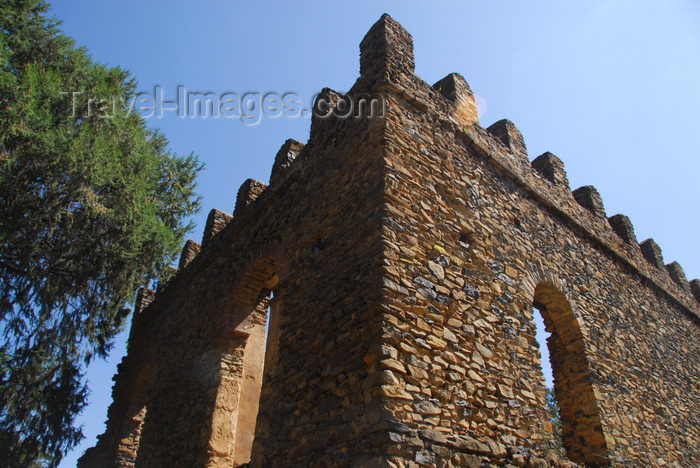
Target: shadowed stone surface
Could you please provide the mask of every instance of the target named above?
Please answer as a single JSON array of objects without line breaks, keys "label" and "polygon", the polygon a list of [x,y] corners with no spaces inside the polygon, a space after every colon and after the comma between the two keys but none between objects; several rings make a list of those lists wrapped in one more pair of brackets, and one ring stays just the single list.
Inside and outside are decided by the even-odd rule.
[{"label": "shadowed stone surface", "polygon": [[522,135],[515,125],[510,120],[502,119],[488,127],[487,131],[503,143],[511,153],[525,163],[529,163],[525,143]]},{"label": "shadowed stone surface", "polygon": [[577,203],[598,217],[604,218],[606,217],[605,210],[602,199],[596,188],[592,186],[583,186],[573,191],[573,196]]},{"label": "shadowed stone surface", "polygon": [[698,302],[700,302],[700,280],[696,279],[695,279],[690,282],[691,291]]},{"label": "shadowed stone surface", "polygon": [[663,258],[661,250],[653,239],[648,239],[639,244],[641,249],[644,257],[650,264],[657,268],[663,269],[665,267]]},{"label": "shadowed stone surface", "polygon": [[237,194],[234,212],[234,216],[239,213],[253,202],[265,189],[268,185],[253,179],[247,179],[241,186]]},{"label": "shadowed stone surface", "polygon": [[563,163],[557,156],[549,152],[545,152],[533,160],[531,164],[533,168],[545,178],[554,184],[569,188],[569,183]]},{"label": "shadowed stone surface", "polygon": [[360,44],[360,75],[367,81],[372,83],[378,80],[395,82],[400,80],[396,77],[401,74],[412,75],[415,69],[412,37],[404,28],[388,15],[384,14],[370,29]]},{"label": "shadowed stone surface", "polygon": [[478,122],[478,111],[474,97],[472,92],[463,76],[457,73],[452,73],[447,76],[433,85],[434,88],[455,106],[455,114],[463,125],[472,125]]},{"label": "shadowed stone surface", "polygon": [[684,271],[681,266],[678,262],[673,262],[665,266],[672,280],[685,289],[689,288],[689,284]]},{"label": "shadowed stone surface", "polygon": [[275,158],[270,177],[270,184],[279,184],[284,178],[288,176],[291,167],[294,161],[304,147],[304,144],[292,139],[287,139],[278,152]]},{"label": "shadowed stone surface", "polygon": [[232,215],[229,214],[216,209],[212,209],[209,214],[206,222],[202,240],[202,246],[206,246],[215,236],[225,228],[232,219]]},{"label": "shadowed stone surface", "polygon": [[608,221],[615,232],[623,241],[629,244],[637,245],[637,240],[634,231],[633,226],[631,222],[627,216],[620,214],[618,214],[608,218]]},{"label": "shadowed stone surface", "polygon": [[178,268],[181,269],[191,262],[194,258],[201,250],[201,245],[190,239],[186,241],[181,254]]}]

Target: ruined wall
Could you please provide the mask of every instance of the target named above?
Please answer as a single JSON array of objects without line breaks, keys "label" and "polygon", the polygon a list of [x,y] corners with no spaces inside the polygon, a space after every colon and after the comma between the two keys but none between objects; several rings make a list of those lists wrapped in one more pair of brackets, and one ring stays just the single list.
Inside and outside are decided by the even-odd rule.
[{"label": "ruined wall", "polygon": [[[131,449],[138,453],[138,466],[232,466],[234,455],[232,436],[244,373],[244,352],[252,330],[265,318],[257,305],[274,290],[277,342],[267,344],[276,351],[266,364],[268,377],[259,403],[262,409],[255,440],[265,448],[256,461],[267,466],[282,466],[291,458],[308,467],[316,463],[335,465],[367,451],[364,435],[377,420],[381,404],[364,395],[361,387],[369,372],[362,359],[377,327],[374,321],[381,299],[380,223],[383,180],[380,154],[383,120],[364,119],[346,122],[314,117],[310,139],[306,146],[290,140],[280,149],[271,179],[274,185],[266,188],[258,182],[246,181],[239,192],[233,216],[214,210],[210,214],[201,249],[191,241],[185,248],[180,271],[142,314],[136,314],[129,352],[118,374],[108,432],[83,459],[80,466],[103,466],[97,460],[104,454],[113,459],[116,442],[130,427],[111,429],[123,421],[121,402],[129,400],[131,377],[144,362],[153,362],[155,373],[138,446]],[[332,101],[334,94],[330,90],[321,95]]]},{"label": "ruined wall", "polygon": [[[249,180],[239,190],[233,216],[212,210],[201,247],[192,241],[185,246],[178,274],[133,321],[129,354],[119,368],[106,434],[81,460],[80,466],[232,466],[247,461],[252,438],[252,466],[479,466],[483,463],[540,467],[544,457],[554,457],[532,307],[540,308],[549,332],[556,393],[564,423],[564,442],[569,460],[592,466],[693,465],[699,463],[700,282],[688,283],[677,263],[665,266],[653,240],[637,244],[630,221],[620,215],[607,219],[599,195],[590,186],[571,192],[561,160],[548,152],[530,162],[523,138],[512,123],[502,120],[486,130],[479,126],[473,97],[464,78],[453,73],[431,87],[414,75],[411,36],[385,14],[361,42],[360,78],[346,97],[325,89],[320,98],[332,108],[340,99],[381,94],[386,112],[383,118],[314,117],[308,144],[287,141],[278,152],[269,186]],[[263,356],[265,369],[257,423],[251,412]],[[260,335],[270,305],[268,351],[261,352]],[[561,456],[555,464],[572,464]]]},{"label": "ruined wall", "polygon": [[[685,465],[698,462],[700,416],[697,399],[700,370],[694,363],[700,358],[698,308],[678,267],[645,259],[628,220],[620,215],[607,220],[598,193],[587,187],[572,194],[561,161],[549,152],[529,163],[523,138],[510,121],[500,121],[486,131],[466,120],[460,107],[474,98],[461,76],[451,75],[431,88],[410,73],[392,83],[387,114],[387,194],[393,229],[384,229],[390,246],[385,274],[397,287],[386,289],[389,328],[387,340],[377,367],[385,369],[395,394],[390,403],[395,415],[415,430],[399,436],[395,450],[405,458],[431,463],[448,457],[458,465],[514,455],[541,454],[551,434],[544,411],[545,397],[532,313],[533,305],[541,309],[550,333],[556,395],[563,414],[568,457],[580,463],[648,465],[677,462]],[[475,455],[459,455],[460,440],[445,437],[462,433],[470,443],[487,442]],[[443,93],[446,82],[461,93]]]}]

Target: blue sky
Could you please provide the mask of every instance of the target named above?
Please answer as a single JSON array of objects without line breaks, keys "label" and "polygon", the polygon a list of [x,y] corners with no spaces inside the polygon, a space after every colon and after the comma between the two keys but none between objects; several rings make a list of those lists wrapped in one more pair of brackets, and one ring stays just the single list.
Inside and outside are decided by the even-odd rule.
[{"label": "blue sky", "polygon": [[[594,184],[602,195],[608,215],[623,213],[631,218],[639,241],[652,236],[662,248],[666,262],[679,261],[690,280],[700,277],[700,218],[698,214],[700,188],[700,4],[696,1],[671,1],[456,2],[278,2],[85,0],[53,1],[52,12],[63,21],[62,29],[89,50],[96,61],[129,69],[138,81],[138,89],[149,93],[158,84],[168,100],[176,96],[178,85],[200,93],[295,92],[306,106],[323,86],[346,92],[359,75],[359,41],[384,11],[390,14],[414,36],[417,75],[432,84],[453,71],[464,75],[482,106],[481,124],[485,127],[502,118],[512,119],[524,136],[531,159],[548,150],[564,160],[572,188]],[[267,182],[275,153],[287,137],[307,141],[309,118],[264,118],[254,127],[235,119],[183,119],[167,112],[163,118],[148,119],[150,125],[161,128],[178,154],[196,153],[207,165],[198,182],[204,208],[195,220],[199,226],[189,237],[199,241],[208,211],[214,207],[231,213],[237,189],[247,177]],[[113,374],[124,351],[123,334],[109,360],[92,365],[88,377],[92,391],[90,406],[80,420],[87,440],[60,465],[69,468],[103,430]]]}]

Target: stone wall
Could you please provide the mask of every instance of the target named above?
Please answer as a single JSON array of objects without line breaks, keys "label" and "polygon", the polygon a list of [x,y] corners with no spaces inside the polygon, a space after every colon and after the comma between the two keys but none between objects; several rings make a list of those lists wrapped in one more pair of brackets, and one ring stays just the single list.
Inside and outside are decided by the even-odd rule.
[{"label": "stone wall", "polygon": [[[325,89],[316,103],[331,105],[314,115],[308,144],[285,141],[276,158],[269,186],[249,179],[239,190],[233,216],[213,209],[201,244],[187,242],[177,275],[134,315],[128,356],[118,368],[106,432],[78,466],[234,466],[250,459],[253,466],[544,466],[546,457],[556,466],[605,466],[696,465],[700,448],[700,312],[698,280],[688,283],[678,263],[665,264],[653,239],[638,244],[630,221],[620,214],[607,219],[601,198],[592,186],[571,191],[562,161],[549,152],[530,161],[524,140],[513,123],[503,119],[485,130],[479,126],[473,95],[463,77],[453,73],[431,87],[415,76],[411,36],[386,14],[373,26],[361,44],[360,77],[347,96]],[[540,309],[549,333],[556,397],[561,409],[567,458],[554,451],[532,309]],[[382,96],[385,111],[381,117],[340,118],[332,106],[364,96]],[[267,350],[262,352],[261,329],[268,320]]]}]

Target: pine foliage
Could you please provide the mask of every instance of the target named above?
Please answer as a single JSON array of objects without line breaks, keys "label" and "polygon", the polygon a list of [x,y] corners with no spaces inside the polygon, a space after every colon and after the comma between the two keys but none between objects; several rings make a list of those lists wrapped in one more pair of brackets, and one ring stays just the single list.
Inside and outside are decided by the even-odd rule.
[{"label": "pine foliage", "polygon": [[[0,275],[0,450],[3,466],[52,466],[83,437],[73,420],[85,405],[87,390],[82,378],[85,366],[94,356],[106,356],[114,336],[122,329],[137,288],[156,280],[174,259],[191,225],[184,220],[199,209],[199,198],[194,194],[196,176],[202,166],[194,155],[181,157],[170,153],[163,135],[146,127],[140,115],[126,112],[136,84],[127,71],[97,64],[57,28],[58,22],[47,17],[47,4],[40,0],[0,0]],[[89,114],[85,107],[73,110],[73,90],[94,96],[121,97],[118,115],[111,119]]]}]

